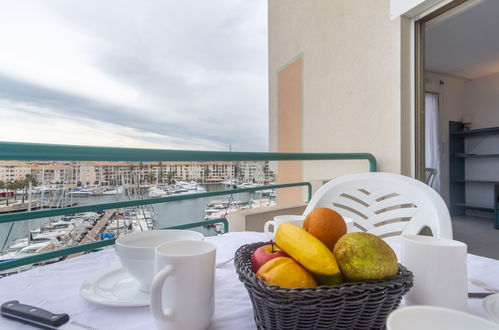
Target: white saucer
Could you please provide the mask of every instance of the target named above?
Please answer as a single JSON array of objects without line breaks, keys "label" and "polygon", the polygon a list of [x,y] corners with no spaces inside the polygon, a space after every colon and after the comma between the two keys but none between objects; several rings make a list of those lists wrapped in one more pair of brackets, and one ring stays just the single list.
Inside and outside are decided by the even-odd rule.
[{"label": "white saucer", "polygon": [[485,298],[482,302],[484,308],[490,318],[494,321],[498,323],[499,323],[499,293],[496,293]]},{"label": "white saucer", "polygon": [[110,306],[133,307],[148,306],[150,303],[149,293],[139,290],[139,283],[122,267],[117,267],[100,272],[83,282],[80,288],[80,295],[84,298],[90,301],[98,304]]}]

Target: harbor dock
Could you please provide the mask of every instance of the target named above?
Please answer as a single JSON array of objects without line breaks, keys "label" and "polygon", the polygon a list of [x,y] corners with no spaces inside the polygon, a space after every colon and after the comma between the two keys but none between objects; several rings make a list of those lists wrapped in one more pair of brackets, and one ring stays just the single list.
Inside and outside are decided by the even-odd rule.
[{"label": "harbor dock", "polygon": [[[108,221],[115,215],[116,211],[117,210],[107,210],[103,216],[101,218],[79,243],[79,245],[94,242],[98,236],[101,231],[103,227],[105,227]],[[84,254],[84,252],[81,252],[69,255],[68,255],[66,259],[70,259]]]}]

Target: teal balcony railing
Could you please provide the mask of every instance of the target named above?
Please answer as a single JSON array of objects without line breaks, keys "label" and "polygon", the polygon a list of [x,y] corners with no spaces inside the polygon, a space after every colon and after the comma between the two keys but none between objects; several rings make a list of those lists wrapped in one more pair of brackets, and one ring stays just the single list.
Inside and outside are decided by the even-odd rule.
[{"label": "teal balcony railing", "polygon": [[[322,160],[367,160],[369,165],[369,171],[373,172],[377,171],[377,164],[376,159],[371,153],[291,153],[269,152],[237,152],[173,150],[82,146],[41,144],[9,142],[0,142],[0,160],[49,161],[130,161],[137,162],[151,161],[164,162],[187,161],[192,162],[215,161],[225,162],[236,161],[299,161]],[[0,223],[22,221],[83,212],[103,210],[162,203],[189,199],[224,195],[268,189],[279,189],[292,187],[305,186],[308,190],[308,201],[311,197],[311,184],[307,181],[247,188],[215,191],[135,200],[51,209],[4,214],[0,214]],[[107,239],[99,241],[56,250],[0,263],[0,271],[62,257],[75,253],[94,250],[114,244],[115,239]],[[188,223],[162,229],[186,229],[214,223],[224,223],[224,232],[228,232],[228,222],[226,218]]]}]

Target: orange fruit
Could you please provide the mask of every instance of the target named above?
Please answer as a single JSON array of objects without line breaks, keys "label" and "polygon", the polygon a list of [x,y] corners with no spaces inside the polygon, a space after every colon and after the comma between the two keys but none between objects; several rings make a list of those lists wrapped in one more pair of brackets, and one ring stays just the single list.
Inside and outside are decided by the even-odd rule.
[{"label": "orange fruit", "polygon": [[303,224],[303,228],[322,242],[332,251],[336,243],[347,231],[347,226],[342,216],[337,212],[328,208],[317,208],[310,212],[306,217]]}]

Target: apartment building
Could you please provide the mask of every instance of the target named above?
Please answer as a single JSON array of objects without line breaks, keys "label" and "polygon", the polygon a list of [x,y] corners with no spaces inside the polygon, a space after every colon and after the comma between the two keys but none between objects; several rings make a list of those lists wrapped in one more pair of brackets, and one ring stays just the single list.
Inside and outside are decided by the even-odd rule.
[{"label": "apartment building", "polygon": [[64,183],[74,183],[76,178],[76,169],[74,164],[68,163],[66,164],[58,162],[36,162],[31,164],[30,169],[30,174],[39,182],[50,184],[57,183],[55,184]]},{"label": "apartment building", "polygon": [[76,173],[76,183],[79,185],[120,185],[123,183],[128,183],[132,182],[132,173],[135,173],[136,163],[126,162],[96,161],[91,161],[89,162],[79,162],[75,163]]},{"label": "apartment building", "polygon": [[24,179],[27,175],[31,174],[31,164],[26,162],[16,161],[0,161],[0,181],[6,182]]},{"label": "apartment building", "polygon": [[23,179],[28,175],[32,175],[37,181],[52,184],[65,183],[84,186],[93,185],[117,185],[134,183],[139,181],[152,183],[176,180],[194,180],[200,182],[219,182],[232,178],[247,182],[257,182],[261,183],[273,181],[273,173],[269,168],[268,162],[226,162],[222,163],[212,162],[177,162],[171,163],[151,162],[121,162],[99,161],[69,162],[38,162],[4,161],[0,163],[0,181],[11,181]]},{"label": "apartment building", "polygon": [[274,174],[270,169],[268,162],[246,162],[240,164],[239,169],[239,179],[245,182],[249,182],[253,181],[257,183],[266,183],[275,181]]},{"label": "apartment building", "polygon": [[160,178],[164,181],[169,179],[186,180],[191,180],[207,182],[219,182],[231,178],[235,178],[237,174],[237,167],[241,164],[238,162],[228,163],[206,162],[192,163],[194,162],[174,162],[176,163],[161,164],[161,166],[157,163],[144,163],[144,173],[143,177],[146,178],[150,172],[153,173],[155,178]]}]

